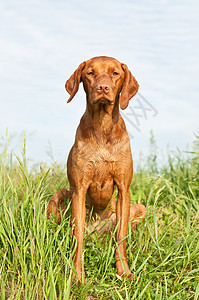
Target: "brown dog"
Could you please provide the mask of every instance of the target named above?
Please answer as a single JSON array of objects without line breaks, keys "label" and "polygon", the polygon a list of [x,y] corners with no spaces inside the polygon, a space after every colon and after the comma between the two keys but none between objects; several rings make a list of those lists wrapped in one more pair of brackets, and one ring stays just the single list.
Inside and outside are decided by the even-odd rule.
[{"label": "brown dog", "polygon": [[[98,227],[99,221],[94,222],[91,229],[98,228],[100,231],[107,230],[113,225],[117,225],[117,242],[118,244],[115,255],[118,274],[129,277],[132,276],[127,263],[126,246],[126,242],[127,228],[130,216],[132,229],[135,229],[138,222],[141,222],[145,216],[145,209],[144,205],[130,205],[130,192],[129,188],[131,183],[133,172],[133,165],[129,137],[123,120],[119,111],[119,104],[122,110],[128,106],[129,100],[137,93],[139,85],[126,66],[113,58],[103,56],[93,58],[85,62],[81,63],[79,67],[67,81],[65,86],[67,91],[70,95],[68,102],[72,100],[78,90],[80,82],[82,81],[86,94],[87,106],[84,114],[77,129],[75,141],[68,158],[67,167],[67,172],[70,185],[70,191],[63,189],[57,192],[51,199],[48,205],[47,211],[48,215],[53,215],[58,224],[60,221],[60,207],[65,212],[64,197],[68,200],[71,196],[72,209],[73,231],[77,244],[73,260],[77,275],[77,279],[81,282],[82,274],[85,282],[84,270],[83,251],[84,227],[86,218],[86,208],[91,209],[99,216],[100,221],[108,221],[102,226]],[[118,190],[117,204],[114,197],[116,186]]]}]

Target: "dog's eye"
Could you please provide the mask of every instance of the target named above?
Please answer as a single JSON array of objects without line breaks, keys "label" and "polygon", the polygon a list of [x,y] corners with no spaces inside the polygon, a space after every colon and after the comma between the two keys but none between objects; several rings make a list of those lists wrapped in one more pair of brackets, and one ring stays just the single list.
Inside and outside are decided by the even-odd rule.
[{"label": "dog's eye", "polygon": [[89,71],[91,72],[88,72],[88,75],[94,76],[94,72],[93,71]]},{"label": "dog's eye", "polygon": [[113,74],[113,76],[118,76],[120,74],[118,72],[114,71]]}]

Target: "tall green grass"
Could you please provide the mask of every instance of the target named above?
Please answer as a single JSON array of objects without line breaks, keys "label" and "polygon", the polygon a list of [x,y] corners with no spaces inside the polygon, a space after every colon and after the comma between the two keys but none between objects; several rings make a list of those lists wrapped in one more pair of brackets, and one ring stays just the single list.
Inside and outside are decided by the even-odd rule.
[{"label": "tall green grass", "polygon": [[199,299],[199,136],[197,135],[191,152],[186,157],[178,151],[173,155],[168,155],[167,165],[163,166],[157,166],[155,140],[151,138],[151,146],[153,151],[146,160],[147,164],[135,172],[131,188],[131,195],[132,203],[144,203],[148,209],[146,219],[134,233],[129,226],[127,241],[128,246],[127,253],[129,266],[135,276],[134,280],[123,279],[116,273],[114,256],[116,245],[115,234],[105,235],[88,234],[84,239],[85,259],[85,269],[87,284],[81,286],[70,281],[73,267],[72,258],[75,240],[71,237],[70,216],[62,221],[61,225],[57,225],[47,219],[46,214],[46,205],[51,195],[60,188],[69,187],[64,168],[55,163],[49,168],[42,162],[39,172],[29,168],[26,156],[26,143],[24,142],[22,153],[19,157],[8,151],[9,138],[1,143],[0,160],[0,299],[194,299]]}]

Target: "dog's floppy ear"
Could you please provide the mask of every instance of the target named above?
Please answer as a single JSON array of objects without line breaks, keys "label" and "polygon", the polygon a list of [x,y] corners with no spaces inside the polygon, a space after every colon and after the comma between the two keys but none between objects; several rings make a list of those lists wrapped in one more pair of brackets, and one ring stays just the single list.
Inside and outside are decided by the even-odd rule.
[{"label": "dog's floppy ear", "polygon": [[122,67],[125,73],[124,83],[123,84],[120,97],[120,106],[123,110],[128,106],[129,102],[130,99],[137,93],[139,86],[139,85],[134,77],[128,69],[128,67],[124,64],[122,64]]},{"label": "dog's floppy ear", "polygon": [[77,92],[79,88],[79,85],[81,81],[81,76],[83,68],[84,69],[86,62],[82,62],[77,69],[66,82],[65,87],[67,91],[70,95],[70,97],[67,102],[68,104],[71,101]]}]

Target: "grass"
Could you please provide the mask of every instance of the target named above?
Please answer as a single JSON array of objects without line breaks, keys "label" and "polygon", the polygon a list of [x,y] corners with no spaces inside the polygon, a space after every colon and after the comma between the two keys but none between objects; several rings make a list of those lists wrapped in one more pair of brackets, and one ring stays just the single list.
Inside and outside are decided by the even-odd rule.
[{"label": "grass", "polygon": [[140,167],[134,176],[131,188],[131,198],[133,203],[144,203],[148,209],[146,219],[134,233],[129,226],[127,241],[128,246],[127,253],[129,266],[135,276],[134,280],[122,279],[116,273],[114,256],[116,245],[115,234],[102,236],[93,234],[87,236],[84,241],[85,257],[85,269],[87,284],[83,285],[71,283],[71,275],[73,267],[72,258],[75,242],[71,235],[70,224],[70,217],[63,220],[60,226],[49,221],[46,216],[46,206],[51,195],[60,188],[69,187],[64,168],[54,163],[49,170],[43,162],[39,171],[29,170],[27,163],[25,142],[21,157],[14,158],[13,153],[9,154],[8,147],[8,139],[1,144],[0,165],[0,299],[163,299],[199,299],[199,138],[196,134],[196,139],[191,152],[184,158],[179,151],[174,155],[168,155],[168,163],[164,166],[158,168],[156,159],[157,155],[154,151],[154,139],[150,139],[153,151],[147,160],[147,166]]}]

